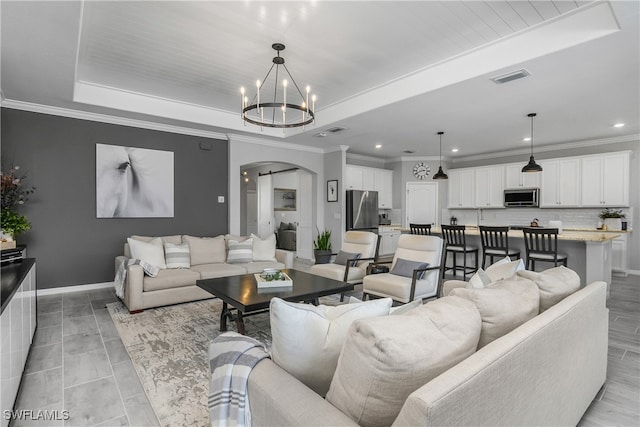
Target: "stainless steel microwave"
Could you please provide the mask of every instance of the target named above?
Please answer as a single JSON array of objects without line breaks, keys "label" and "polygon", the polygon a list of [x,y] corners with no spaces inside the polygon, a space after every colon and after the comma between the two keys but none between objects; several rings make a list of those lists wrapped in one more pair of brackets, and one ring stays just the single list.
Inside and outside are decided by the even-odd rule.
[{"label": "stainless steel microwave", "polygon": [[504,207],[539,207],[539,188],[520,188],[518,189],[508,189],[504,190]]}]

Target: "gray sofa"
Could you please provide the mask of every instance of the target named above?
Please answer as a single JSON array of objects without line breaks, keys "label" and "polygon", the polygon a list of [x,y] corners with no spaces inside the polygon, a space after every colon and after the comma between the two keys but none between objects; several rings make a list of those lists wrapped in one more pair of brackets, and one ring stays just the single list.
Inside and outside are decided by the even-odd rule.
[{"label": "gray sofa", "polygon": [[[392,425],[398,426],[509,425],[576,425],[605,381],[606,376],[608,337],[608,310],[605,305],[607,286],[605,282],[595,282],[568,296],[506,334],[484,346],[470,356],[420,387],[408,396]],[[270,360],[260,362],[249,375],[248,392],[252,421],[255,426],[356,426],[356,421],[314,392]]]},{"label": "gray sofa", "polygon": [[[266,268],[276,268],[280,269],[293,267],[293,253],[275,249],[275,261],[263,261],[239,263],[227,263],[228,242],[233,240],[242,242],[249,237],[226,234],[212,238],[202,238],[177,235],[160,237],[164,243],[189,243],[190,249],[191,265],[190,269],[162,269],[155,278],[146,276],[140,265],[132,265],[127,267],[123,302],[132,313],[155,307],[212,298],[211,294],[196,286],[196,281],[200,279],[216,278],[260,272]],[[124,255],[115,258],[115,267],[117,271],[121,263],[132,257],[129,246],[126,242],[124,248]],[[131,236],[136,239],[149,242],[153,237],[137,236]],[[210,243],[218,242],[217,249],[210,249]]]}]

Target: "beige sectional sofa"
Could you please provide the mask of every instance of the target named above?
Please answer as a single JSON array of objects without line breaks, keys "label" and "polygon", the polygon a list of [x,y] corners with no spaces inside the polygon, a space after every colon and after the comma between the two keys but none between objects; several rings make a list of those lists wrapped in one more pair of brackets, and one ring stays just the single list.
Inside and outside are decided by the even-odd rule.
[{"label": "beige sectional sofa", "polygon": [[[209,238],[198,237],[183,235],[161,236],[162,243],[179,244],[188,243],[190,259],[190,268],[161,269],[155,278],[147,276],[140,265],[129,265],[127,269],[123,302],[128,308],[130,312],[136,312],[155,307],[204,299],[213,297],[209,293],[196,286],[196,281],[200,279],[216,278],[260,272],[266,268],[293,268],[293,256],[291,252],[275,249],[275,237],[274,241],[274,259],[234,263],[227,262],[229,242],[244,242],[250,237],[227,234]],[[131,258],[130,244],[124,243],[124,255],[116,257],[115,262],[116,271],[124,261]],[[138,236],[130,238],[149,243],[154,237]]]},{"label": "beige sectional sofa", "polygon": [[[417,388],[401,400],[391,418],[370,414],[382,414],[396,397],[404,379],[381,385],[371,381],[371,375],[362,375],[361,367],[376,366],[393,352],[400,355],[399,365],[404,370],[410,369],[415,350],[414,345],[398,347],[414,334],[415,316],[388,316],[388,323],[396,326],[388,338],[369,346],[376,359],[372,362],[361,357],[350,367],[348,383],[363,382],[366,393],[371,388],[380,388],[377,392],[394,394],[386,398],[373,400],[355,393],[349,394],[350,398],[332,402],[331,398],[345,393],[336,379],[349,349],[359,340],[367,340],[378,332],[374,327],[386,323],[385,318],[360,319],[354,322],[343,348],[327,399],[323,398],[269,359],[261,361],[252,371],[248,380],[248,392],[252,423],[257,426],[353,426],[357,425],[432,426],[488,425],[497,426],[542,425],[576,425],[605,381],[606,376],[608,337],[608,311],[606,304],[607,285],[603,282],[594,282],[547,307],[549,298],[535,299],[545,306],[542,311],[504,335],[484,345],[470,355]],[[465,292],[475,292],[468,289],[439,299],[434,307],[442,307],[446,298],[462,299]],[[420,356],[429,357],[436,350],[426,345]],[[483,334],[488,315],[478,306],[483,322]],[[518,277],[530,283],[537,278]],[[397,327],[404,319],[408,328]],[[394,369],[387,369],[387,375],[395,375]],[[448,322],[441,322],[440,327],[446,330]],[[479,302],[472,297],[467,301]]]}]

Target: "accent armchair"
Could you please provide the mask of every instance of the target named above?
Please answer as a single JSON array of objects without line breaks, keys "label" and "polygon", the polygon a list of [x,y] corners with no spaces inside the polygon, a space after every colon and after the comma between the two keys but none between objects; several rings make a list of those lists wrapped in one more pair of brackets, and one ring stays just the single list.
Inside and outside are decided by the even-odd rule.
[{"label": "accent armchair", "polygon": [[388,273],[374,274],[366,276],[363,281],[363,299],[373,296],[382,297],[390,297],[395,301],[406,303],[416,300],[439,296],[444,241],[439,237],[435,236],[403,234],[399,237],[398,246],[391,265],[391,269]]},{"label": "accent armchair", "polygon": [[368,265],[376,259],[379,244],[378,239],[378,235],[374,233],[361,231],[347,231],[341,250],[332,262],[325,264],[319,264],[313,265],[310,269],[310,273],[315,275],[322,276],[327,278],[355,284],[361,283],[366,273]]}]

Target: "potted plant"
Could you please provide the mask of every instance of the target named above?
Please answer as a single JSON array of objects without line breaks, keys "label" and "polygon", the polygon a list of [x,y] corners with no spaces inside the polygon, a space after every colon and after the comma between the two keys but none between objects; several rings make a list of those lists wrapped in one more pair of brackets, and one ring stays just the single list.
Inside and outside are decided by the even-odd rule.
[{"label": "potted plant", "polygon": [[318,235],[313,243],[314,251],[314,255],[316,264],[322,264],[329,263],[332,254],[331,237],[331,231],[326,229],[321,232],[318,229]]},{"label": "potted plant", "polygon": [[2,249],[15,247],[15,236],[20,233],[29,230],[31,226],[26,217],[18,213],[18,208],[28,200],[28,196],[34,192],[35,187],[24,187],[23,185],[26,175],[18,176],[19,166],[12,166],[7,173],[1,171],[1,225],[0,223]]},{"label": "potted plant", "polygon": [[622,226],[622,218],[625,218],[625,214],[620,210],[615,210],[607,208],[602,211],[599,215],[599,217],[604,223],[604,224],[608,230],[621,230]]}]

